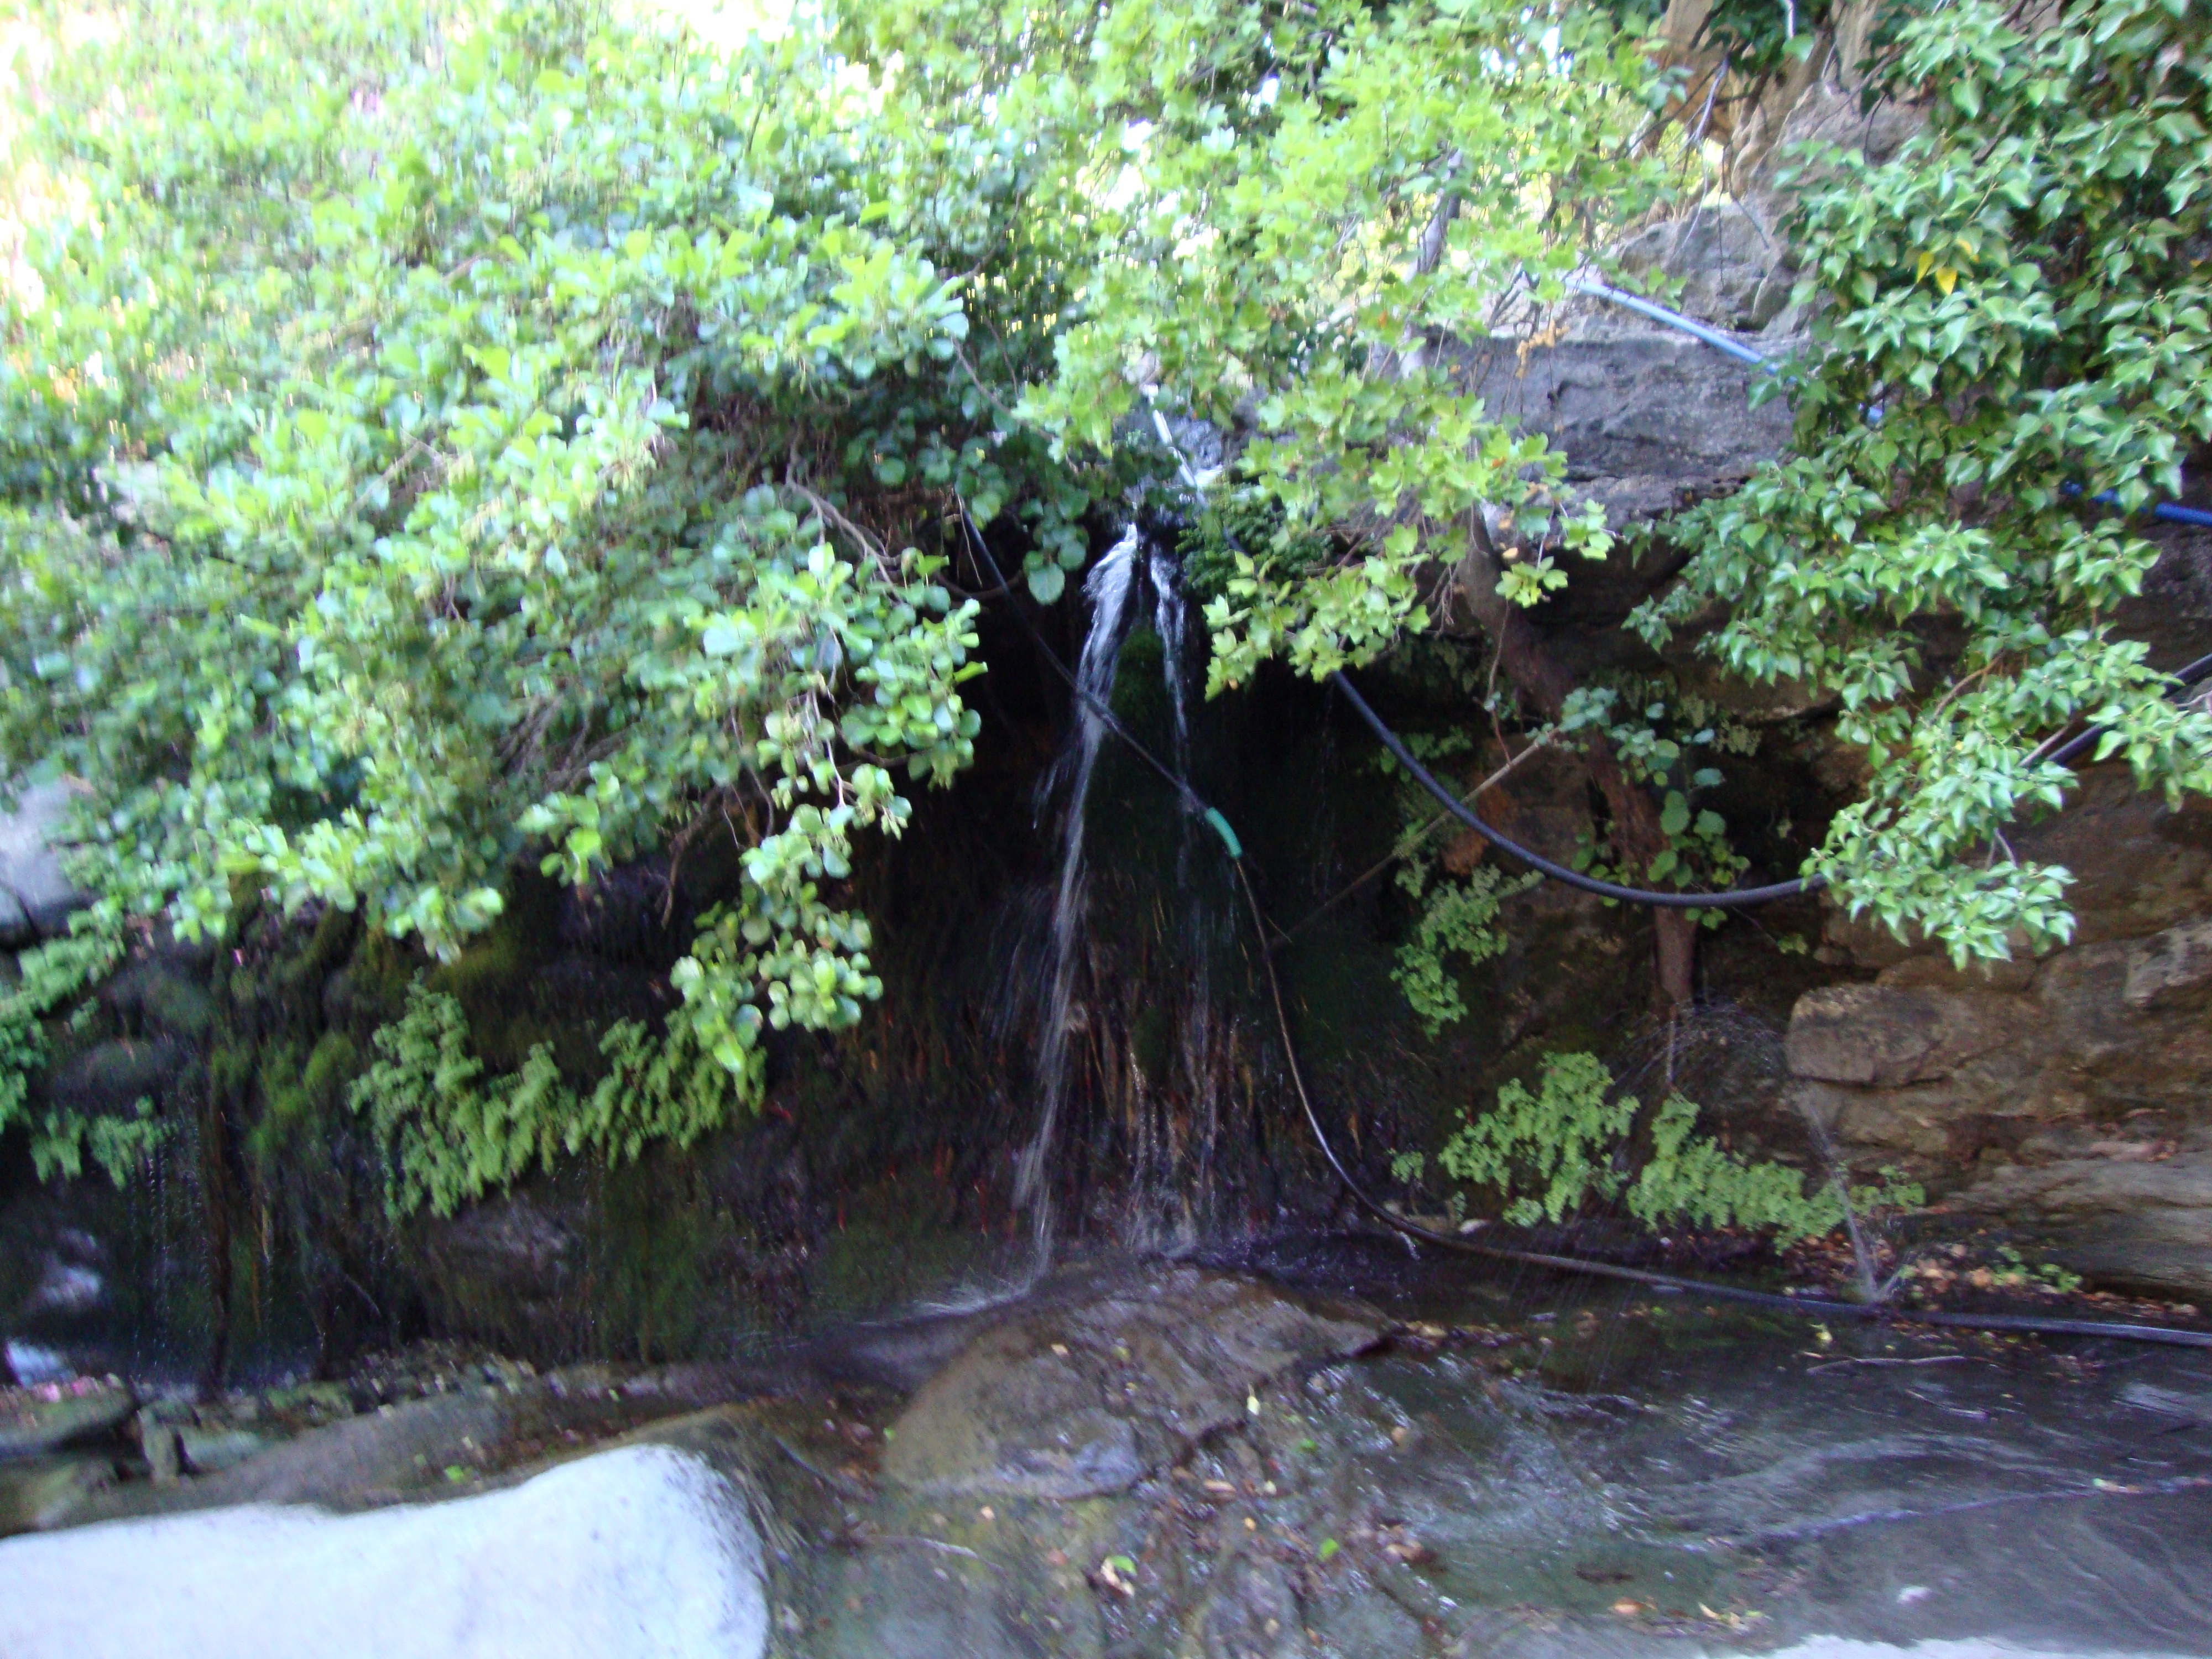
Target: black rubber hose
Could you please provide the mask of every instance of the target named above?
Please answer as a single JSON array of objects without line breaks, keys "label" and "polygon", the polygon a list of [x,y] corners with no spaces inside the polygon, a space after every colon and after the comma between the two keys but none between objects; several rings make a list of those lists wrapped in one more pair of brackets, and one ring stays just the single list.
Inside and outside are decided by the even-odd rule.
[{"label": "black rubber hose", "polygon": [[[1725,908],[1748,907],[1816,892],[1830,884],[1828,877],[1819,873],[1784,883],[1710,894],[1635,889],[1592,878],[1524,848],[1483,820],[1429,772],[1352,686],[1340,670],[1331,674],[1331,680],[1393,757],[1449,812],[1503,852],[1526,863],[1553,880],[1611,899],[1656,908]],[[2100,739],[2106,728],[2094,726],[2065,743],[2049,757],[2054,763],[2067,764]],[[2185,690],[2212,676],[2212,655],[2207,655],[2176,672],[2171,678]]]},{"label": "black rubber hose", "polygon": [[[2064,744],[2048,757],[2053,763],[2066,764],[2085,751],[2104,734],[2105,727],[2092,727]],[[2212,676],[2212,655],[2206,655],[2175,672],[2172,678],[2183,689],[2187,689]]]},{"label": "black rubber hose", "polygon": [[[2212,1348],[2212,1334],[2166,1328],[1999,1315],[1977,1316],[1794,1297],[1698,1280],[1582,1258],[1479,1244],[1418,1225],[1391,1213],[1358,1183],[1339,1158],[1304,1086],[1268,941],[1266,921],[1228,820],[1125,729],[1107,707],[1089,697],[1042,635],[1021,612],[1012,591],[963,506],[961,519],[981,560],[1044,659],[1112,732],[1170,782],[1183,799],[1217,825],[1237,880],[1246,896],[1289,1069],[1310,1132],[1327,1162],[1358,1206],[1384,1225],[1410,1238],[1462,1255],[1642,1285],[1664,1290],[1808,1315],[1905,1322],[1965,1328],[2099,1337]],[[1394,753],[1434,793],[1441,788],[1339,674],[1335,681]],[[1504,849],[1581,885],[1610,888],[1523,850],[1475,819],[1453,799],[1447,802]],[[2188,668],[2212,672],[2212,656]],[[1667,902],[1696,896],[1657,895]],[[1635,898],[1635,890],[1616,889],[1613,891]]]},{"label": "black rubber hose", "polygon": [[1445,809],[1502,851],[1526,863],[1552,879],[1610,899],[1653,907],[1681,908],[1737,908],[1765,903],[1817,891],[1829,884],[1827,877],[1818,874],[1760,887],[1705,893],[1635,889],[1595,878],[1547,858],[1519,844],[1480,817],[1431,775],[1381,720],[1340,670],[1330,676],[1332,681],[1393,756]]}]

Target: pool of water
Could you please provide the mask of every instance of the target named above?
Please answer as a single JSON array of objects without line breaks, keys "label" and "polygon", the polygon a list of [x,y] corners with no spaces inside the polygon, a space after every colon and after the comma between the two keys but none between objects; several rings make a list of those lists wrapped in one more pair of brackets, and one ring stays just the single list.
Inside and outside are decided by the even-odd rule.
[{"label": "pool of water", "polygon": [[1550,1279],[1516,1281],[1374,1251],[1300,1247],[1271,1263],[1294,1282],[1362,1294],[1413,1330],[1481,1334],[1402,1339],[1389,1352],[1331,1369],[1306,1385],[1366,1507],[1420,1542],[1412,1565],[1367,1575],[1431,1635],[1498,1654],[1766,1649],[1828,1636],[1893,1645],[1977,1638],[2044,1651],[2212,1653],[2212,1352],[2094,1340],[1999,1338],[1906,1327],[1844,1326]]}]

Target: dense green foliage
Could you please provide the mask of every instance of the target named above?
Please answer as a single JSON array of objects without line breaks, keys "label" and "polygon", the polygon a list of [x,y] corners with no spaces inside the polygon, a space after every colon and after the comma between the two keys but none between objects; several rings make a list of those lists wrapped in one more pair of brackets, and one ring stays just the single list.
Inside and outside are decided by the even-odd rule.
[{"label": "dense green foliage", "polygon": [[[1725,818],[1705,800],[1727,780],[1717,761],[1753,754],[1759,745],[1757,732],[1699,696],[1680,692],[1670,678],[1613,674],[1577,693],[1577,720],[1566,723],[1569,733],[1586,725],[1601,729],[1631,781],[1651,793],[1658,805],[1658,827],[1667,843],[1640,866],[1614,860],[1595,836],[1576,848],[1573,867],[1629,884],[1648,880],[1701,889],[1726,889],[1741,875],[1750,863],[1730,842]],[[1723,910],[1705,909],[1688,913],[1709,927],[1726,920]]]},{"label": "dense green foliage", "polygon": [[[1455,587],[1494,637],[1612,545],[1600,511],[1565,488],[1560,459],[1483,407],[1468,358],[1544,335],[1570,276],[1668,196],[1667,112],[1680,90],[1630,7],[1480,0],[1030,7],[994,0],[851,0],[826,23],[730,49],[588,0],[382,0],[349,10],[153,0],[127,10],[42,13],[9,187],[22,232],[0,349],[0,755],[12,772],[82,778],[76,872],[98,901],[87,934],[38,958],[0,1012],[0,1128],[26,1115],[43,1035],[129,926],[218,937],[241,895],[339,911],[445,960],[494,923],[531,867],[587,886],[613,865],[729,837],[738,869],[670,977],[683,996],[665,1035],[617,1027],[597,1091],[572,1087],[539,1052],[512,1079],[479,1077],[450,1006],[418,996],[356,1099],[399,1161],[396,1202],[447,1205],[556,1152],[697,1133],[760,1091],[763,1029],[847,1027],[877,992],[868,922],[843,896],[859,836],[906,824],[912,785],[948,782],[972,757],[975,611],[949,564],[969,514],[1050,603],[1129,487],[1206,495],[1212,687],[1238,685],[1273,657],[1313,675],[1398,649]],[[1652,638],[1725,608],[1704,645],[1733,672],[1835,695],[1875,781],[1812,857],[1850,903],[1984,956],[2065,934],[2064,874],[2010,859],[2004,823],[2065,788],[2046,738],[2092,718],[2148,787],[2212,787],[2212,715],[2178,708],[2112,620],[2153,555],[2094,495],[2138,507],[2212,434],[2204,16],[2179,0],[2094,0],[2026,38],[1984,0],[1946,0],[1900,29],[1897,82],[1945,88],[1928,131],[1888,166],[1824,157],[1799,223],[1818,345],[1793,371],[1799,453],[1672,527],[1695,560],[1641,619]],[[1583,743],[1649,831],[1582,857],[1631,878],[1719,884],[1744,866],[1706,793],[1721,726],[1673,693],[1626,683],[1536,697],[1523,722]],[[1404,982],[1431,1024],[1458,1008],[1446,961],[1488,951],[1499,887],[1427,882]],[[1161,434],[1195,416],[1232,440],[1217,472],[1193,477]],[[34,1124],[58,1168],[140,1129]],[[1750,57],[1778,62],[1750,6],[1725,10]]]},{"label": "dense green foliage", "polygon": [[349,1103],[368,1118],[377,1139],[391,1152],[387,1206],[395,1215],[428,1206],[441,1216],[495,1188],[505,1188],[536,1164],[550,1170],[558,1154],[592,1150],[612,1162],[635,1160],[650,1142],[666,1139],[682,1148],[718,1124],[735,1105],[741,1081],[678,1026],[659,1044],[634,1020],[612,1024],[600,1043],[610,1069],[587,1094],[566,1084],[548,1044],[532,1045],[518,1071],[486,1079],[483,1062],[471,1054],[467,1017],[455,998],[417,986],[410,988],[405,1015],[374,1035],[377,1060],[351,1088]]},{"label": "dense green foliage", "polygon": [[[867,923],[830,897],[861,830],[901,829],[906,780],[945,781],[970,755],[971,611],[937,581],[933,514],[952,498],[1028,513],[1032,532],[1075,562],[1064,518],[1084,503],[1036,447],[999,431],[963,345],[975,300],[939,263],[988,251],[990,175],[902,188],[896,156],[807,41],[719,55],[683,33],[621,23],[588,6],[377,7],[345,11],[176,3],[106,17],[45,67],[46,113],[23,135],[15,189],[30,222],[0,380],[1,752],[88,780],[78,868],[106,919],[165,915],[182,934],[221,930],[236,883],[349,909],[442,957],[497,916],[514,861],[531,856],[580,884],[608,863],[734,830],[744,848],[744,881],[678,968],[684,1038],[753,1090],[762,1025],[841,1026],[873,994]],[[1019,356],[996,330],[1001,374]]]},{"label": "dense green foliage", "polygon": [[1508,941],[1498,926],[1499,900],[1534,884],[1534,877],[1510,879],[1492,866],[1480,866],[1464,878],[1436,879],[1428,859],[1408,856],[1397,877],[1401,889],[1424,903],[1412,936],[1399,948],[1394,977],[1431,1036],[1467,1012],[1455,977],[1456,965],[1472,966],[1504,953]]},{"label": "dense green foliage", "polygon": [[125,948],[118,931],[94,925],[22,953],[17,959],[19,977],[0,997],[0,1133],[19,1124],[27,1129],[34,1166],[41,1177],[80,1176],[87,1155],[119,1186],[161,1137],[165,1127],[152,1116],[152,1102],[140,1098],[130,1115],[84,1116],[52,1103],[33,1103],[31,1078],[48,1061],[52,1050],[46,1027],[51,1018],[86,1011],[83,994],[121,961]]},{"label": "dense green foliage", "polygon": [[1794,366],[1797,453],[1673,526],[1697,558],[1642,623],[1656,640],[1717,598],[1730,610],[1703,647],[1747,678],[1792,679],[1841,700],[1843,736],[1867,746],[1873,773],[1866,799],[1841,814],[1812,863],[1834,878],[1849,903],[1896,927],[1924,927],[1961,959],[2067,938],[2066,872],[2014,857],[2003,831],[2025,807],[2058,805],[2072,775],[2049,759],[2052,737],[2081,719],[2105,726],[2094,757],[2124,757],[2142,783],[2172,793],[2212,789],[2212,713],[2176,706],[2138,643],[2115,633],[2114,610],[2140,589],[2157,550],[2092,497],[2110,489],[2129,511],[2181,491],[2183,462],[2212,437],[2212,24],[2184,0],[2102,0],[2071,7],[2050,29],[2026,35],[1986,0],[1962,0],[1905,25],[1892,79],[1900,89],[1937,88],[1927,130],[1879,167],[1852,153],[1820,155],[1796,228],[1808,285],[1829,298],[1809,361]]},{"label": "dense green foliage", "polygon": [[[1747,1160],[1694,1132],[1698,1108],[1674,1093],[1651,1113],[1633,1159],[1630,1142],[1643,1110],[1636,1097],[1614,1092],[1613,1077],[1595,1057],[1586,1054],[1553,1054],[1545,1057],[1535,1092],[1514,1081],[1500,1088],[1493,1109],[1465,1122],[1440,1148],[1437,1163],[1454,1179],[1494,1194],[1507,1223],[1524,1226],[1566,1219],[1590,1203],[1618,1200],[1628,1214],[1649,1226],[1674,1224],[1771,1231],[1779,1241],[1824,1235],[1844,1223],[1844,1199],[1832,1184],[1815,1182],[1782,1163]],[[1852,1202],[1861,1212],[1878,1206],[1917,1205],[1923,1196],[1917,1188],[1889,1182],[1881,1188],[1855,1189]]]},{"label": "dense green foliage", "polygon": [[[1900,94],[1940,87],[1929,130],[1886,166],[1827,155],[1798,216],[1808,298],[1824,301],[1813,356],[1775,384],[1798,401],[1798,455],[1669,528],[1698,557],[1640,623],[1655,641],[1718,599],[1730,615],[1705,647],[1747,678],[1792,678],[1841,702],[1844,738],[1869,746],[1875,782],[1807,862],[1893,927],[1924,927],[1964,959],[2066,937],[2065,872],[2014,859],[2002,831],[2023,807],[2057,805],[2071,773],[2044,757],[2073,721],[2098,720],[2145,785],[2175,792],[2212,787],[2212,714],[2177,708],[2137,644],[2113,633],[2113,607],[2139,587],[2155,551],[2095,496],[2110,489],[2125,510],[2179,490],[2184,458],[2212,436],[2206,295],[2208,41],[2203,12],[2178,0],[2102,0],[2023,34],[1985,0],[1957,0],[1899,23],[1889,79]],[[1127,228],[1091,275],[1055,381],[1025,406],[1070,438],[1107,443],[1115,418],[1148,402],[1251,430],[1214,496],[1273,530],[1209,606],[1216,688],[1278,654],[1309,673],[1370,659],[1431,620],[1424,577],[1486,547],[1485,507],[1504,542],[1497,591],[1526,606],[1571,580],[1551,549],[1604,552],[1606,535],[1559,489],[1556,458],[1484,417],[1449,343],[1535,329],[1560,273],[1590,255],[1607,222],[1650,204],[1659,185],[1627,137],[1667,85],[1605,15],[1466,4],[1322,17],[1329,52],[1255,13],[1203,53],[1192,25],[1101,77],[1127,128]],[[1668,850],[1597,861],[1643,879],[1728,878],[1740,861],[1673,785]]]},{"label": "dense green foliage", "polygon": [[[1237,684],[1273,653],[1310,673],[1371,659],[1430,617],[1417,576],[1438,556],[1432,535],[1490,505],[1540,536],[1560,513],[1559,458],[1484,410],[1447,343],[1487,337],[1532,294],[1556,300],[1594,225],[1635,210],[1660,188],[1657,167],[1631,154],[1626,139],[1663,95],[1666,79],[1606,12],[1570,5],[1447,0],[1384,8],[1327,3],[1295,21],[1255,5],[1196,10],[1121,5],[1100,26],[1091,94],[1102,126],[1125,152],[1110,199],[1121,202],[1081,288],[1082,317],[1060,345],[1059,374],[1024,407],[1070,443],[1110,444],[1118,422],[1149,406],[1251,430],[1221,490],[1277,526],[1206,612],[1213,633],[1211,687]],[[1515,592],[1538,596],[1559,577],[1546,554],[1507,573]],[[1601,514],[1583,511],[1559,526],[1585,552],[1605,549]],[[1316,534],[1336,544],[1326,562],[1297,556]]]}]

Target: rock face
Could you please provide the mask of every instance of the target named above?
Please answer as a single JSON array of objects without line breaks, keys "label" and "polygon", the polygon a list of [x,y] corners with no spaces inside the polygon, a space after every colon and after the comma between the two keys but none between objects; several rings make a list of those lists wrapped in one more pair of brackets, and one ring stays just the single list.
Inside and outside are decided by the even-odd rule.
[{"label": "rock face", "polygon": [[1240,1553],[1220,1571],[1200,1616],[1203,1659],[1306,1659],[1314,1651],[1306,1637],[1292,1583],[1280,1564],[1265,1558]]},{"label": "rock face", "polygon": [[1617,250],[1622,268],[1630,272],[1652,271],[1687,279],[1676,306],[1692,315],[1726,328],[1756,331],[1774,320],[1787,307],[1796,273],[1786,264],[1786,245],[1743,205],[1707,204],[1685,218],[1650,225]]},{"label": "rock face", "polygon": [[451,1218],[434,1218],[421,1226],[421,1249],[439,1310],[455,1328],[556,1333],[581,1266],[585,1243],[568,1217],[544,1196],[509,1194],[466,1207]]},{"label": "rock face", "polygon": [[137,1398],[130,1388],[82,1385],[65,1390],[56,1390],[52,1400],[29,1390],[0,1393],[0,1459],[26,1456],[112,1437],[131,1416],[137,1407]]},{"label": "rock face", "polygon": [[[1031,1483],[924,1491],[896,1478],[927,1401],[943,1415],[955,1402],[927,1386],[902,1418],[860,1423],[819,1396],[733,1408],[723,1420],[758,1425],[762,1476],[783,1525],[769,1568],[778,1653],[797,1659],[1398,1659],[1447,1653],[1518,1659],[1774,1650],[1840,1655],[1937,1651],[1924,1638],[1978,1633],[2002,1639],[1960,1655],[2161,1650],[2149,1633],[2204,1626],[2202,1528],[2187,1523],[2209,1462],[2200,1436],[2160,1438],[2172,1495],[2057,1506],[2024,1537],[2014,1504],[2086,1483],[2145,1437],[2203,1420],[2212,1393],[2194,1355],[2159,1350],[2087,1379],[2053,1361],[1986,1365],[1971,1345],[1912,1354],[1933,1366],[1850,1364],[1898,1358],[1890,1334],[1838,1328],[1829,1360],[1806,1368],[1804,1334],[1736,1312],[1595,1304],[1572,1321],[1540,1314],[1506,1339],[1499,1286],[1455,1263],[1423,1267],[1419,1287],[1390,1285],[1403,1255],[1335,1256],[1321,1246],[1309,1282],[1367,1286],[1396,1312],[1484,1338],[1427,1352],[1418,1322],[1380,1353],[1258,1386],[1230,1420],[1170,1465],[1112,1493],[1030,1497]],[[1186,1321],[1186,1340],[1130,1342],[1130,1363],[1100,1380],[1164,1395],[1219,1322],[1183,1273],[1058,1287],[979,1340],[953,1376],[1023,1339],[1066,1362],[1117,1298]],[[1003,1419],[1011,1373],[1000,1362],[1001,1385],[964,1396]],[[1756,1632],[1726,1630],[1719,1613],[1753,1605],[1762,1613]],[[1797,1649],[1816,1632],[1890,1645]],[[1097,1395],[1064,1393],[1065,1409],[1094,1410]],[[2099,1563],[2087,1588],[2066,1562]],[[1686,1609],[1713,1608],[1702,1633]]]},{"label": "rock face", "polygon": [[2016,839],[2021,854],[2063,864],[2075,873],[2075,939],[2046,956],[1957,972],[1945,957],[1832,917],[1824,957],[1872,977],[1826,987],[1802,997],[1793,1013],[1786,1044],[1793,1103],[1822,1120],[1856,1168],[1898,1164],[1926,1180],[1954,1206],[2042,1231],[2068,1264],[2103,1281],[2198,1296],[2212,1293],[2212,803],[2194,799],[2178,811],[2133,792],[2124,775],[2091,775],[2076,806]]},{"label": "rock face", "polygon": [[918,1394],[899,1420],[883,1469],[890,1479],[921,1491],[1067,1500],[1119,1492],[1179,1456],[1200,1438],[1242,1419],[1253,1389],[1296,1369],[1350,1355],[1373,1345],[1382,1328],[1379,1316],[1355,1304],[1314,1308],[1257,1282],[1164,1265],[1109,1295],[1026,1313],[984,1334]]},{"label": "rock face", "polygon": [[767,1639],[759,1540],[740,1493],[706,1462],[664,1446],[625,1447],[556,1468],[507,1492],[341,1518],[311,1510],[258,1507],[86,1528],[0,1543],[0,1650],[16,1659],[115,1659],[158,1653],[185,1659],[254,1659],[254,1656],[455,1656],[526,1653],[543,1659],[653,1653],[677,1659],[757,1659]]},{"label": "rock face", "polygon": [[1490,414],[1516,417],[1525,430],[1542,434],[1565,458],[1568,484],[1602,502],[1616,527],[1733,488],[1784,447],[1790,430],[1790,411],[1778,398],[1752,408],[1749,397],[1759,370],[1679,333],[1639,324],[1637,330],[1520,349],[1506,343],[1466,349],[1466,358]]},{"label": "rock face", "polygon": [[0,946],[17,950],[65,930],[68,914],[83,902],[48,843],[67,812],[71,797],[69,786],[56,781],[23,790],[15,811],[0,816]]}]

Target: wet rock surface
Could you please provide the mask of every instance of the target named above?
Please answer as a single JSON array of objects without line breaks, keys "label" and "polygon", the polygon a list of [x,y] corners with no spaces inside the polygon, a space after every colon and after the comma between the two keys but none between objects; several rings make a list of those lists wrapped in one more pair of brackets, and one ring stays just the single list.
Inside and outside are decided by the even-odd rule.
[{"label": "wet rock surface", "polygon": [[1257,1389],[1303,1368],[1360,1352],[1378,1340],[1383,1322],[1373,1310],[1350,1304],[1316,1308],[1255,1282],[1193,1269],[1164,1267],[1097,1296],[1068,1286],[1066,1304],[1021,1314],[982,1334],[920,1392],[898,1422],[884,1474],[919,1491],[1075,1499],[1122,1492],[1243,1415]]},{"label": "wet rock surface", "polygon": [[[1160,1655],[1164,1659],[1377,1659],[1402,1655],[1688,1655],[1912,1642],[1973,1636],[2046,1652],[2212,1650],[2200,1585],[2210,1540],[2172,1539],[2212,1492],[2212,1442],[2188,1434],[2212,1388],[2203,1357],[1812,1328],[1675,1302],[1580,1301],[1572,1291],[1534,1314],[1508,1287],[1322,1250],[1305,1258],[1306,1287],[1382,1297],[1398,1322],[1385,1347],[1256,1386],[1247,1405],[1175,1459],[1119,1491],[1046,1498],[1024,1491],[924,1492],[893,1477],[915,1407],[848,1396],[828,1415],[795,1401],[765,1409],[780,1443],[777,1504],[795,1534],[776,1570],[771,1651],[797,1655]],[[963,1359],[1003,1352],[1007,1329],[1071,1322],[1067,1307],[1038,1310],[981,1336]]]},{"label": "wet rock surface", "polygon": [[[202,1527],[201,1538],[222,1572],[240,1559],[307,1561],[323,1539],[364,1540],[348,1557],[398,1563],[433,1536],[444,1553],[387,1594],[426,1611],[402,1651],[443,1654],[453,1562],[493,1561],[501,1576],[485,1616],[526,1630],[648,1535],[653,1617],[714,1604],[729,1561],[754,1562],[744,1620],[696,1620],[653,1652],[770,1654],[782,1659],[1413,1659],[1443,1655],[1670,1656],[1972,1638],[2050,1653],[2212,1653],[2212,1540],[2194,1522],[2212,1495],[2212,1363],[2198,1353],[1747,1317],[1685,1297],[1631,1300],[1568,1283],[1489,1281],[1464,1265],[1410,1262],[1395,1244],[1319,1238],[1273,1254],[1279,1278],[1168,1263],[1114,1262],[1054,1277],[1014,1301],[836,1336],[747,1377],[723,1369],[715,1385],[751,1396],[686,1413],[711,1385],[701,1370],[577,1371],[423,1400],[311,1430],[219,1475],[182,1479],[205,1496],[309,1495],[336,1509],[386,1506],[345,1521],[251,1504],[134,1526]],[[143,1621],[160,1552],[133,1551],[138,1577],[121,1587],[109,1528],[0,1543],[0,1572],[73,1539],[80,1581]],[[644,1455],[716,1483],[706,1525],[599,1492],[586,1472]],[[125,1651],[83,1642],[85,1596],[47,1601],[10,1653]],[[1093,1480],[1048,1425],[1083,1423],[1132,1460]],[[257,1617],[322,1619],[257,1591],[230,1604]],[[883,1376],[929,1373],[913,1387],[856,1380],[860,1349]],[[531,1607],[508,1589],[539,1583],[550,1562],[568,1577]],[[453,1471],[422,1466],[473,1441],[480,1461]],[[535,1439],[491,1422],[504,1413],[553,1429]],[[422,1504],[442,1484],[462,1501]]]},{"label": "wet rock surface", "polygon": [[0,1459],[32,1455],[112,1437],[135,1413],[138,1402],[135,1391],[118,1382],[103,1382],[83,1381],[64,1387],[21,1389],[0,1391]]}]

